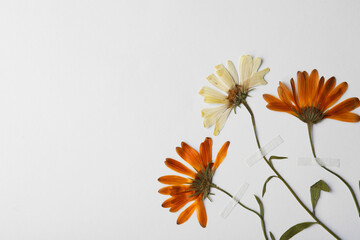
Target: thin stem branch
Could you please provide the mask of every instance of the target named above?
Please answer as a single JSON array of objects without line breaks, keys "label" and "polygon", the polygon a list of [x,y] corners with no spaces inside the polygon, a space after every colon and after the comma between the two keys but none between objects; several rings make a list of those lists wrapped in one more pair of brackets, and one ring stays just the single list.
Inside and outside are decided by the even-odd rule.
[{"label": "thin stem branch", "polygon": [[[286,181],[275,168],[268,160],[264,155],[263,158],[268,165],[273,171],[277,176],[284,184],[288,189],[297,201],[313,219],[327,231],[335,238],[338,239],[342,239],[338,236],[320,220],[315,215],[301,200],[295,192],[291,187]],[[259,150],[261,147],[257,133],[255,118],[253,113],[250,107],[247,102],[243,103],[246,108],[251,116],[253,127],[254,133]]]},{"label": "thin stem branch", "polygon": [[[342,177],[340,175],[324,166],[322,166],[319,164],[322,168],[339,178],[347,187],[349,190],[351,194],[357,209],[359,215],[360,217],[360,207],[359,203],[357,199],[354,191],[348,182]],[[308,123],[308,131],[311,147],[313,155],[316,161],[317,156],[316,155],[313,141],[312,136],[312,124],[310,123]]]},{"label": "thin stem branch", "polygon": [[268,240],[268,238],[266,228],[266,227],[264,218],[265,217],[256,211],[248,207],[242,203],[238,200],[233,198],[233,195],[232,195],[223,189],[214,184],[211,185],[211,186],[221,191],[227,195],[231,198],[232,198],[241,206],[247,210],[252,212],[254,213],[260,218],[263,232],[265,239]]}]

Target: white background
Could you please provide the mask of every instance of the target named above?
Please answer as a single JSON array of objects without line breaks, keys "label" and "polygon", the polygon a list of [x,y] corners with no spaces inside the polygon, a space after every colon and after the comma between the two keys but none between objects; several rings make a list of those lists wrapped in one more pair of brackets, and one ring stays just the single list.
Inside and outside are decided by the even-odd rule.
[{"label": "white background", "polygon": [[[170,213],[160,205],[167,197],[156,193],[162,185],[156,181],[158,177],[172,173],[163,163],[166,157],[179,159],[174,148],[184,141],[197,148],[204,138],[212,135],[213,129],[203,128],[200,110],[207,106],[197,93],[203,85],[210,86],[205,78],[214,71],[214,66],[232,59],[236,63],[241,55],[250,54],[265,59],[261,68],[270,67],[271,71],[266,75],[268,85],[257,88],[249,101],[257,117],[260,139],[264,144],[280,133],[286,142],[272,153],[290,158],[275,164],[279,170],[305,202],[311,208],[309,187],[321,178],[330,184],[332,192],[322,194],[317,209],[317,216],[344,239],[360,239],[359,218],[347,189],[336,179],[317,167],[297,167],[297,157],[310,157],[311,153],[305,124],[290,115],[267,110],[261,94],[266,93],[276,94],[278,80],[287,82],[300,70],[310,71],[315,68],[327,78],[336,75],[338,83],[346,81],[350,84],[344,98],[360,95],[360,71],[359,64],[360,46],[360,3],[355,1],[279,1],[196,1],[192,0],[172,1],[1,1],[0,9],[0,239],[8,240],[109,239],[263,239],[259,220],[255,215],[237,207],[227,220],[218,215],[229,200],[227,196],[214,190],[213,202],[205,201],[208,217],[207,229],[201,229],[195,216],[181,226],[176,225],[177,214]],[[242,108],[236,115],[232,114],[220,135],[213,138],[216,152],[227,139],[231,141],[228,156],[218,170],[213,182],[234,193],[243,182],[251,183],[243,202],[254,208],[258,207],[252,194],[260,195],[263,182],[272,172],[262,161],[250,169],[243,161],[257,150],[249,116]],[[360,199],[357,182],[360,178],[359,125],[329,120],[325,120],[314,128],[316,150],[319,156],[341,158],[341,169],[335,169],[348,179]],[[270,182],[264,200],[267,226],[278,239],[284,231],[294,224],[312,220],[277,179]],[[332,239],[330,235],[316,224],[292,239]]]}]

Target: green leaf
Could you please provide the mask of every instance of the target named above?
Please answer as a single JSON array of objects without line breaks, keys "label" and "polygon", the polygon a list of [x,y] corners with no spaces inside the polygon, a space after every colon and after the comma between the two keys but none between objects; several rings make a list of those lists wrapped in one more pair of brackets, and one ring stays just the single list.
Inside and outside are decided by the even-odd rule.
[{"label": "green leaf", "polygon": [[275,160],[287,159],[287,157],[276,156],[272,156],[269,158],[269,162],[271,166],[273,165],[272,162],[272,160],[276,159]]},{"label": "green leaf", "polygon": [[300,232],[316,223],[317,222],[304,222],[295,225],[287,230],[280,238],[280,240],[287,240],[291,238]]},{"label": "green leaf", "polygon": [[271,240],[276,240],[273,234],[272,233],[271,231],[270,234]]},{"label": "green leaf", "polygon": [[259,205],[260,211],[260,215],[263,216],[264,216],[264,208],[261,200],[258,196],[254,195]]},{"label": "green leaf", "polygon": [[268,177],[266,181],[264,183],[262,193],[262,197],[264,197],[265,192],[266,194],[266,189],[267,183],[274,177],[278,177],[274,175],[269,177]]},{"label": "green leaf", "polygon": [[330,188],[323,180],[319,180],[319,181],[315,183],[315,184],[310,187],[311,199],[313,210],[314,214],[315,213],[315,209],[318,201],[320,197],[320,192],[323,191],[330,192]]},{"label": "green leaf", "polygon": [[275,156],[271,156],[269,160],[276,159],[276,160],[287,159],[287,157]]}]

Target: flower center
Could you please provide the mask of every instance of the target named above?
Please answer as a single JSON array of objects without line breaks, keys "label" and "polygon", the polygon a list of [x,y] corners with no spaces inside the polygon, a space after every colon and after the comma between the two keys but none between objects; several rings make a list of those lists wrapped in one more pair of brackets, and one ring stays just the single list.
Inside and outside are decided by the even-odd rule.
[{"label": "flower center", "polygon": [[237,84],[236,83],[235,88],[229,90],[228,95],[228,97],[227,97],[231,105],[234,105],[235,107],[239,106],[244,102],[248,95],[248,94],[243,87],[243,86]]},{"label": "flower center", "polygon": [[301,109],[301,114],[297,113],[299,119],[306,123],[311,123],[315,124],[319,122],[324,118],[324,114],[322,110],[321,110],[316,107],[310,106],[306,106]]},{"label": "flower center", "polygon": [[203,194],[203,199],[205,199],[210,194],[210,190],[212,182],[213,173],[209,164],[205,170],[203,169],[197,173],[197,175],[195,179],[191,185],[192,185],[192,188],[195,192],[194,196],[195,195]]}]

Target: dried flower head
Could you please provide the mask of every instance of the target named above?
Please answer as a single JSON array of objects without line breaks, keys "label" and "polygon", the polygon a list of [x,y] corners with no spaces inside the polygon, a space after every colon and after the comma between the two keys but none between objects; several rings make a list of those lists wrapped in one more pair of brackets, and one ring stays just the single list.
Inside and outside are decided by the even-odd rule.
[{"label": "dried flower head", "polygon": [[297,89],[296,91],[294,79],[290,79],[291,87],[291,91],[281,82],[279,82],[278,93],[280,99],[268,94],[262,95],[268,104],[267,106],[270,110],[284,112],[291,114],[297,117],[302,121],[309,124],[315,124],[326,118],[347,122],[360,122],[360,115],[350,112],[360,106],[360,102],[358,98],[355,97],[347,99],[333,107],[332,106],[340,99],[347,89],[348,85],[346,82],[341,83],[336,87],[336,80],[334,76],[325,81],[323,76],[319,79],[318,71],[315,68],[310,75],[306,71],[297,73]]},{"label": "dried flower head", "polygon": [[217,104],[221,104],[220,106],[213,108],[206,108],[202,110],[202,116],[204,119],[204,126],[208,128],[215,124],[214,135],[218,135],[225,123],[231,111],[234,110],[246,101],[250,91],[255,87],[259,85],[264,85],[267,83],[264,79],[264,75],[269,72],[269,68],[267,68],[258,72],[261,62],[260,58],[253,58],[248,55],[240,57],[239,74],[237,71],[232,61],[227,61],[227,69],[222,64],[215,67],[217,76],[213,74],[207,77],[207,80],[214,86],[226,94],[222,93],[209,87],[203,87],[198,94],[203,95],[205,103]]},{"label": "dried flower head", "polygon": [[207,217],[203,200],[209,196],[212,184],[212,178],[216,170],[226,156],[230,142],[226,142],[217,154],[215,162],[212,162],[212,138],[207,138],[200,144],[200,154],[194,149],[184,142],[181,143],[181,147],[177,147],[176,150],[180,157],[193,167],[195,171],[191,170],[186,166],[179,162],[168,157],[165,162],[166,166],[177,172],[188,176],[188,178],[180,176],[172,175],[162,176],[157,180],[161,183],[169,185],[160,189],[159,193],[172,196],[162,203],[162,207],[166,208],[170,208],[170,212],[176,212],[185,206],[188,202],[194,202],[180,214],[177,220],[177,224],[181,224],[187,221],[196,210],[199,223],[202,227],[206,227],[207,221]]}]

